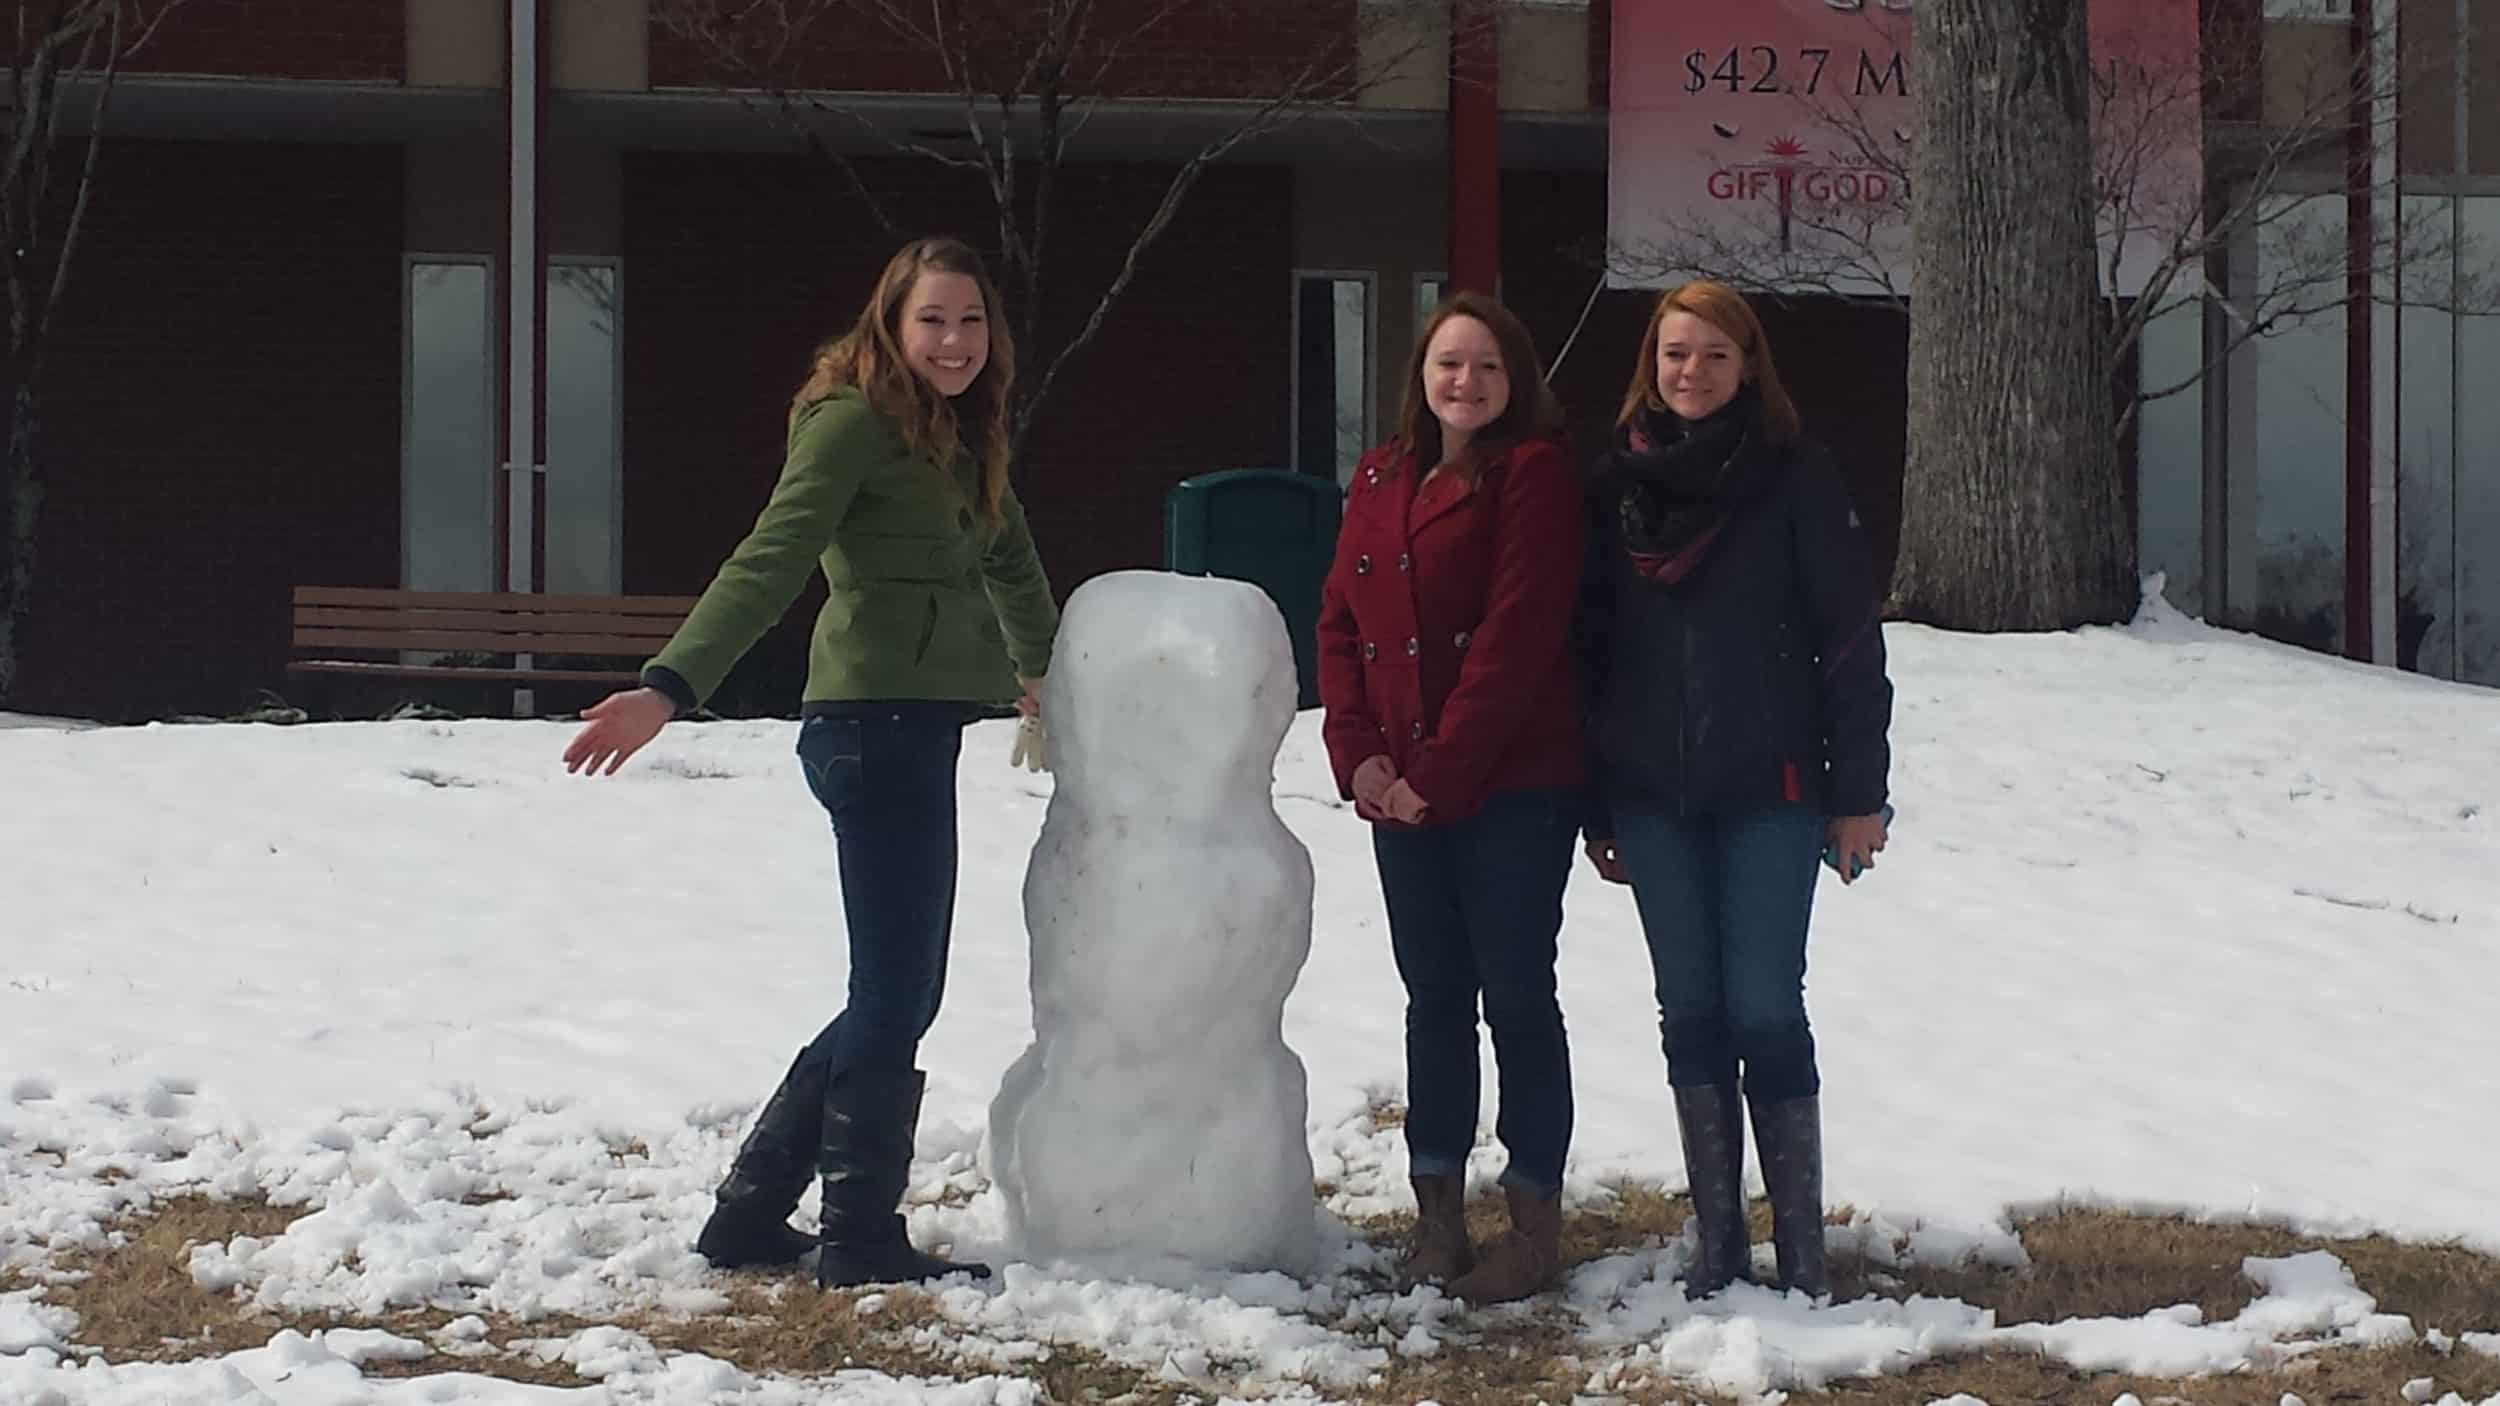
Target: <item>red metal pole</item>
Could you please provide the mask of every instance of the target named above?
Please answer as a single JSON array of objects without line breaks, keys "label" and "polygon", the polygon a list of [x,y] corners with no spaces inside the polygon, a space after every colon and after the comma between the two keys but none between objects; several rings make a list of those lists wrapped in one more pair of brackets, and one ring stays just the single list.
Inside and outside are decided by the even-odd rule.
[{"label": "red metal pole", "polygon": [[1451,51],[1449,77],[1449,166],[1448,267],[1451,288],[1494,294],[1499,292],[1499,35],[1496,9],[1480,0],[1450,0]]}]

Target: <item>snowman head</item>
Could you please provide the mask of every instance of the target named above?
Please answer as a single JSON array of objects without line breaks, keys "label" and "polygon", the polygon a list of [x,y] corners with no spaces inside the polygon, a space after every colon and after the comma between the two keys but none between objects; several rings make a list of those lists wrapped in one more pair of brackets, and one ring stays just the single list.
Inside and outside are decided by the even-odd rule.
[{"label": "snowman head", "polygon": [[1209,818],[1241,810],[1243,795],[1267,797],[1275,756],[1294,714],[1298,681],[1284,622],[1273,602],[1256,586],[1236,581],[1132,570],[1096,577],[1069,598],[1042,700],[1057,788],[1073,799],[1140,817]]}]

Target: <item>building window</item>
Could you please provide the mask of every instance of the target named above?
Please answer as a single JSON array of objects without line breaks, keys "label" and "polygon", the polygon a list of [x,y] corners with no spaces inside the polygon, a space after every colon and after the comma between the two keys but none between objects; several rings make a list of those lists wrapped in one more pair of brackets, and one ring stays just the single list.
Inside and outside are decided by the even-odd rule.
[{"label": "building window", "polygon": [[412,255],[405,259],[402,583],[415,590],[484,591],[494,588],[495,422],[493,280],[491,263],[485,259]]},{"label": "building window", "polygon": [[620,356],[620,270],[613,260],[563,259],[549,261],[546,293],[546,456],[545,587],[553,593],[607,594],[619,590],[621,579]]},{"label": "building window", "polygon": [[1376,276],[1368,271],[1306,270],[1294,274],[1292,397],[1293,467],[1297,472],[1330,475],[1343,482],[1373,438],[1374,421],[1372,397]]},{"label": "building window", "polygon": [[1435,272],[1416,275],[1414,283],[1414,318],[1416,331],[1420,334],[1422,328],[1439,305],[1445,295],[1446,275]]}]

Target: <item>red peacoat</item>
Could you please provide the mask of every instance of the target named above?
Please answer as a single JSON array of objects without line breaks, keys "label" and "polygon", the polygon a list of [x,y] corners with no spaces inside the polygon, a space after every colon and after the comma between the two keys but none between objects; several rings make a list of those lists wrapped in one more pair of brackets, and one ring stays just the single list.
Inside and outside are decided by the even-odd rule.
[{"label": "red peacoat", "polygon": [[1341,795],[1350,798],[1352,773],[1367,759],[1384,754],[1430,809],[1426,824],[1464,819],[1500,790],[1581,785],[1586,770],[1571,633],[1584,530],[1580,478],[1565,449],[1551,440],[1530,438],[1504,451],[1483,467],[1473,487],[1448,472],[1423,485],[1413,458],[1393,445],[1372,449],[1353,473],[1317,626],[1324,738]]}]

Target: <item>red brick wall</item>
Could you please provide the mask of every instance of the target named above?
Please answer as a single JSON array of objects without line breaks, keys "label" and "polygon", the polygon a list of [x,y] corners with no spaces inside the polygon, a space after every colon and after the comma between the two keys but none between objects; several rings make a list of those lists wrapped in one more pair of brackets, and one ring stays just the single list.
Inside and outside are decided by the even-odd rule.
[{"label": "red brick wall", "polygon": [[[1136,97],[1240,98],[1270,94],[1318,61],[1321,71],[1347,70],[1358,31],[1358,0],[1200,0],[1174,7],[1169,0],[1102,0],[1091,23],[1096,40],[1079,50],[1085,66],[1116,56],[1099,81],[1078,79],[1082,90]],[[731,82],[738,71],[768,72],[797,88],[868,91],[956,91],[929,41],[881,23],[865,7],[836,0],[804,0],[786,7],[751,7],[720,0],[653,0],[649,47],[653,86],[704,88]],[[970,0],[947,9],[964,22],[950,51],[967,57],[982,92],[999,91],[1006,75],[1022,72],[1035,45],[1027,31],[1046,8],[1029,0]],[[751,11],[741,24],[721,24],[711,18],[725,11]],[[904,7],[915,19],[926,18],[927,7]],[[701,29],[680,22],[697,17],[708,21]]]},{"label": "red brick wall", "polygon": [[401,153],[397,147],[149,143],[108,147],[46,383],[49,483],[21,707],[119,719],[235,711],[284,682],[290,587],[300,583],[396,585],[399,511]]},{"label": "red brick wall", "polygon": [[402,81],[405,75],[405,0],[185,0],[127,66],[132,72],[307,79]]},{"label": "red brick wall", "polygon": [[[814,344],[847,325],[894,245],[819,169],[789,157],[641,152],[625,162],[624,572],[628,591],[696,591],[751,523],[778,471],[785,406]],[[1015,471],[1046,564],[1061,595],[1103,570],[1160,565],[1162,501],[1171,484],[1198,471],[1284,463],[1287,452],[1292,195],[1287,171],[1238,166],[1208,171],[1090,351],[1061,376],[1030,456]],[[1090,167],[1062,173],[1053,323],[1071,327],[1107,280],[1166,175],[1159,171]],[[866,172],[912,231],[956,231],[982,242],[995,223],[984,194],[921,162],[873,163]],[[792,705],[803,670],[804,626],[820,596],[813,589],[724,691],[722,707],[755,710]]]}]

